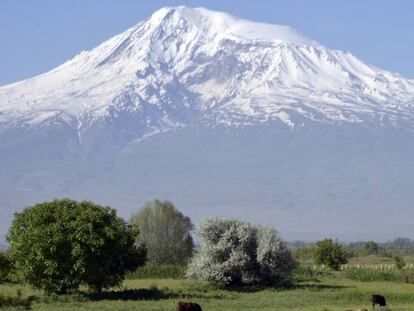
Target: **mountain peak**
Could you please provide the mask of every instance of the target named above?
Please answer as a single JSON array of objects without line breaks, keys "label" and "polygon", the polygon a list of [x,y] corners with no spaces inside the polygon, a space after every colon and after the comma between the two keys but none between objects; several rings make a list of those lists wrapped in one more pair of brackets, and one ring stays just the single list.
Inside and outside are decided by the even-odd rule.
[{"label": "mountain peak", "polygon": [[160,9],[153,14],[150,19],[152,23],[161,23],[165,20],[178,22],[183,20],[187,22],[201,30],[206,34],[221,38],[227,37],[248,40],[264,40],[269,41],[291,43],[301,45],[320,45],[315,41],[307,38],[291,27],[289,26],[271,24],[256,22],[240,18],[224,12],[210,10],[202,7],[194,8],[182,6],[176,7],[165,7]]}]

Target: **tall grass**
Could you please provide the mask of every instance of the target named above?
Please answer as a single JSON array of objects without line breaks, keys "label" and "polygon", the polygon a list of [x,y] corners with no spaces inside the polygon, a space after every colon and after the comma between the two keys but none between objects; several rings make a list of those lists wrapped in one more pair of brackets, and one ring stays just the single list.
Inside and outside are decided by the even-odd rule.
[{"label": "tall grass", "polygon": [[[367,282],[384,281],[397,282],[414,283],[414,265],[412,264],[406,265],[402,267],[399,267],[395,264],[347,264],[341,266],[340,273],[346,278],[352,280]],[[311,280],[313,276],[317,279],[321,276],[328,277],[329,268],[323,265],[308,265],[310,266],[305,266],[295,272],[295,280],[302,283],[304,279]]]},{"label": "tall grass", "polygon": [[158,265],[150,264],[139,268],[135,272],[127,274],[127,279],[181,279],[185,277],[186,266],[182,265]]},{"label": "tall grass", "polygon": [[396,269],[390,265],[386,267],[376,266],[354,266],[343,268],[343,272],[346,278],[353,280],[368,282],[383,281],[399,282],[414,283],[414,270],[410,269]]},{"label": "tall grass", "polygon": [[398,267],[397,266],[396,264],[347,264],[341,266],[341,270],[354,269],[364,269],[380,271],[393,271],[400,270],[410,272],[414,272],[414,266],[413,264],[409,264]]}]

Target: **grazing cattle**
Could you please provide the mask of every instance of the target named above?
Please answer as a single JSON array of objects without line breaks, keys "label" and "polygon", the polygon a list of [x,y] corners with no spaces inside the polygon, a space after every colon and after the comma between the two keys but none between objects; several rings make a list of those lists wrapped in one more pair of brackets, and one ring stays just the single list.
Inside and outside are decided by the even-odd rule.
[{"label": "grazing cattle", "polygon": [[190,302],[178,302],[177,304],[176,311],[202,311],[201,307],[199,304]]},{"label": "grazing cattle", "polygon": [[373,308],[374,308],[376,304],[377,304],[382,307],[382,306],[386,306],[386,300],[384,296],[380,295],[372,295],[372,302]]}]

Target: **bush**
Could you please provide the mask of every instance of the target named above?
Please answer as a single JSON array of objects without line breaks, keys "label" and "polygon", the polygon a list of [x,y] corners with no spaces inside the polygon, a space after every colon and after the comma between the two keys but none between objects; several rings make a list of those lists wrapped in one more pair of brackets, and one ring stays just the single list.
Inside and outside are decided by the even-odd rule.
[{"label": "bush", "polygon": [[339,270],[341,265],[348,263],[346,251],[343,246],[337,242],[330,239],[326,239],[317,242],[315,246],[314,259],[316,264],[322,264],[327,266],[334,270]]},{"label": "bush", "polygon": [[18,279],[36,288],[47,292],[64,293],[76,291],[81,284],[85,284],[99,293],[102,289],[120,284],[128,271],[133,271],[145,262],[145,249],[134,247],[135,228],[128,227],[122,219],[116,215],[116,211],[108,207],[104,207],[85,201],[81,202],[66,199],[41,203],[26,209],[21,213],[16,213],[7,237],[10,244],[10,255],[14,264],[14,273]]},{"label": "bush", "polygon": [[146,204],[139,212],[131,217],[130,223],[136,225],[140,228],[140,233],[136,239],[137,245],[144,245],[148,248],[147,258],[149,263],[161,265],[180,265],[187,264],[193,253],[194,246],[192,237],[190,233],[193,228],[193,225],[190,218],[185,216],[175,208],[172,202],[155,200]]},{"label": "bush", "polygon": [[282,286],[290,284],[292,277],[292,271],[295,265],[290,253],[275,229],[255,226],[245,222],[233,220],[209,219],[200,224],[197,232],[203,240],[201,249],[192,260],[187,270],[187,277],[195,278],[209,281],[221,286],[239,285],[248,282],[260,282],[261,284]]}]

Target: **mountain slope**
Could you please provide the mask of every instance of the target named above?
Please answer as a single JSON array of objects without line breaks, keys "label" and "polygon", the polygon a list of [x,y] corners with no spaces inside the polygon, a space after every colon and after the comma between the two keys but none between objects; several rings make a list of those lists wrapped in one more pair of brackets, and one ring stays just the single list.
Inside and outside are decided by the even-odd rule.
[{"label": "mountain slope", "polygon": [[37,77],[0,87],[0,195],[3,199],[4,225],[10,221],[12,212],[37,201],[65,196],[92,199],[118,207],[125,216],[145,201],[157,197],[170,198],[197,219],[213,214],[248,218],[255,221],[277,224],[288,236],[300,239],[301,235],[319,237],[329,234],[355,238],[356,228],[368,235],[386,237],[379,225],[389,209],[399,209],[401,216],[387,226],[388,232],[402,235],[410,230],[405,221],[413,198],[410,189],[414,184],[412,171],[414,110],[414,81],[363,63],[350,53],[330,49],[302,35],[290,27],[257,23],[201,8],[176,7],[160,9],[147,19],[89,51],[85,51],[62,65]]}]

